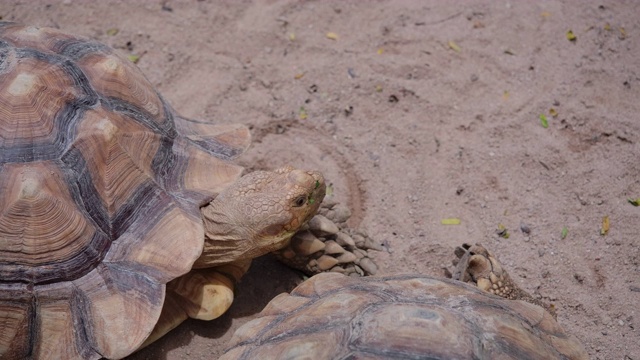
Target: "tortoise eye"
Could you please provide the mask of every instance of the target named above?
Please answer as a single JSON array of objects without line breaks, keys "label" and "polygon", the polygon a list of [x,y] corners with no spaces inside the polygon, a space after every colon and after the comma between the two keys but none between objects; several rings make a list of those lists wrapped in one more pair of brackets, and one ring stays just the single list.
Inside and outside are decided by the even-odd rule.
[{"label": "tortoise eye", "polygon": [[294,202],[294,206],[297,207],[302,207],[306,202],[306,198],[305,196],[301,196],[297,198],[296,198]]}]

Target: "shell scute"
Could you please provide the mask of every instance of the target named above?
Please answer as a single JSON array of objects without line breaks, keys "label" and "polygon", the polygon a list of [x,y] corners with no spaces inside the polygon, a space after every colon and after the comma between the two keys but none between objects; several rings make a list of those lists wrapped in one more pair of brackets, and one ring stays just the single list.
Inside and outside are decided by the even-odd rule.
[{"label": "shell scute", "polygon": [[[226,353],[220,360],[268,358],[306,348],[304,355],[315,359],[358,358],[385,359],[391,358],[416,359],[588,359],[587,355],[580,343],[561,329],[559,325],[542,324],[553,319],[550,315],[539,317],[543,309],[520,301],[503,299],[483,292],[464,283],[420,275],[401,275],[377,278],[372,277],[357,279],[334,273],[321,273],[300,284],[290,295],[282,295],[274,299],[260,316],[237,330]],[[296,308],[290,308],[296,298],[306,299]],[[276,312],[269,310],[278,308],[281,302],[288,311]],[[347,301],[351,297],[361,298],[362,303]],[[317,347],[317,339],[324,339],[324,347]],[[345,301],[345,306],[341,308],[326,305],[339,304]]]},{"label": "shell scute", "polygon": [[199,207],[241,176],[242,168],[229,162],[247,148],[250,138],[244,126],[219,125],[183,119],[165,102],[136,66],[108,46],[54,29],[32,27],[0,22],[0,207],[0,354],[0,358],[21,359],[25,357],[83,359],[123,357],[135,350],[150,333],[159,316],[164,299],[166,282],[187,272],[203,250],[204,232]]}]

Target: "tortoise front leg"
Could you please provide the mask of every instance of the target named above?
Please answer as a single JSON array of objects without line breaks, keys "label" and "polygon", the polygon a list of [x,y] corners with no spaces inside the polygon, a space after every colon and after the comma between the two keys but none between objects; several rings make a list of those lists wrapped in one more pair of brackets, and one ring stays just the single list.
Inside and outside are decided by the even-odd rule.
[{"label": "tortoise front leg", "polygon": [[377,271],[377,266],[369,254],[368,250],[384,250],[383,246],[377,243],[364,232],[352,228],[347,225],[347,221],[351,215],[349,209],[331,199],[325,199],[321,206],[319,213],[310,220],[306,228],[296,233],[286,247],[274,252],[275,256],[286,265],[299,270],[310,276],[323,272],[337,272],[353,276],[363,276],[374,275]]},{"label": "tortoise front leg", "polygon": [[201,320],[213,320],[224,314],[232,304],[234,297],[234,286],[248,269],[251,263],[251,259],[212,268],[196,269],[166,284],[166,297],[160,317],[152,332],[140,348],[144,347],[160,338],[190,317]]}]

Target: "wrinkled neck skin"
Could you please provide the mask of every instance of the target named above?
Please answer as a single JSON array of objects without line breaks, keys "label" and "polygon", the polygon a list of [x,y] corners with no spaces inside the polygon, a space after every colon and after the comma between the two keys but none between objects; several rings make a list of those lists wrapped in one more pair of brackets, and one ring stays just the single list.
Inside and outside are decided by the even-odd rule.
[{"label": "wrinkled neck skin", "polygon": [[295,232],[315,215],[325,193],[324,178],[317,172],[298,170],[288,167],[271,172],[257,171],[244,176],[201,209],[205,232],[205,242],[202,255],[194,264],[194,268],[213,267],[244,260],[248,260],[285,247]]}]

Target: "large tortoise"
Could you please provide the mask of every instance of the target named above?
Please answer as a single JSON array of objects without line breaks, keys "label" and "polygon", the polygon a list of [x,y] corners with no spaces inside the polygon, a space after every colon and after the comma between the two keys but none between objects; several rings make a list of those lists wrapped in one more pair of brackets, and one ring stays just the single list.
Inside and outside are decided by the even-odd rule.
[{"label": "large tortoise", "polygon": [[285,293],[274,298],[256,318],[240,327],[233,336],[230,346],[219,360],[286,359],[330,360],[335,359],[510,359],[514,360],[561,359],[587,360],[588,355],[578,340],[567,334],[555,320],[554,310],[517,287],[495,257],[480,245],[471,246],[465,245],[455,253],[461,258],[451,280],[419,275],[400,275],[381,277],[355,278],[333,273],[324,273],[315,276],[300,285],[289,294]]},{"label": "large tortoise", "polygon": [[246,127],[239,125],[215,125],[178,116],[135,66],[106,45],[51,29],[0,23],[0,237],[0,359],[71,359],[122,358],[169,330],[188,317],[211,319],[226,311],[233,298],[233,286],[253,258],[285,246],[292,235],[316,212],[326,190],[321,174],[287,167],[271,172],[257,171],[241,177],[243,168],[230,162],[248,147],[251,137]]}]

